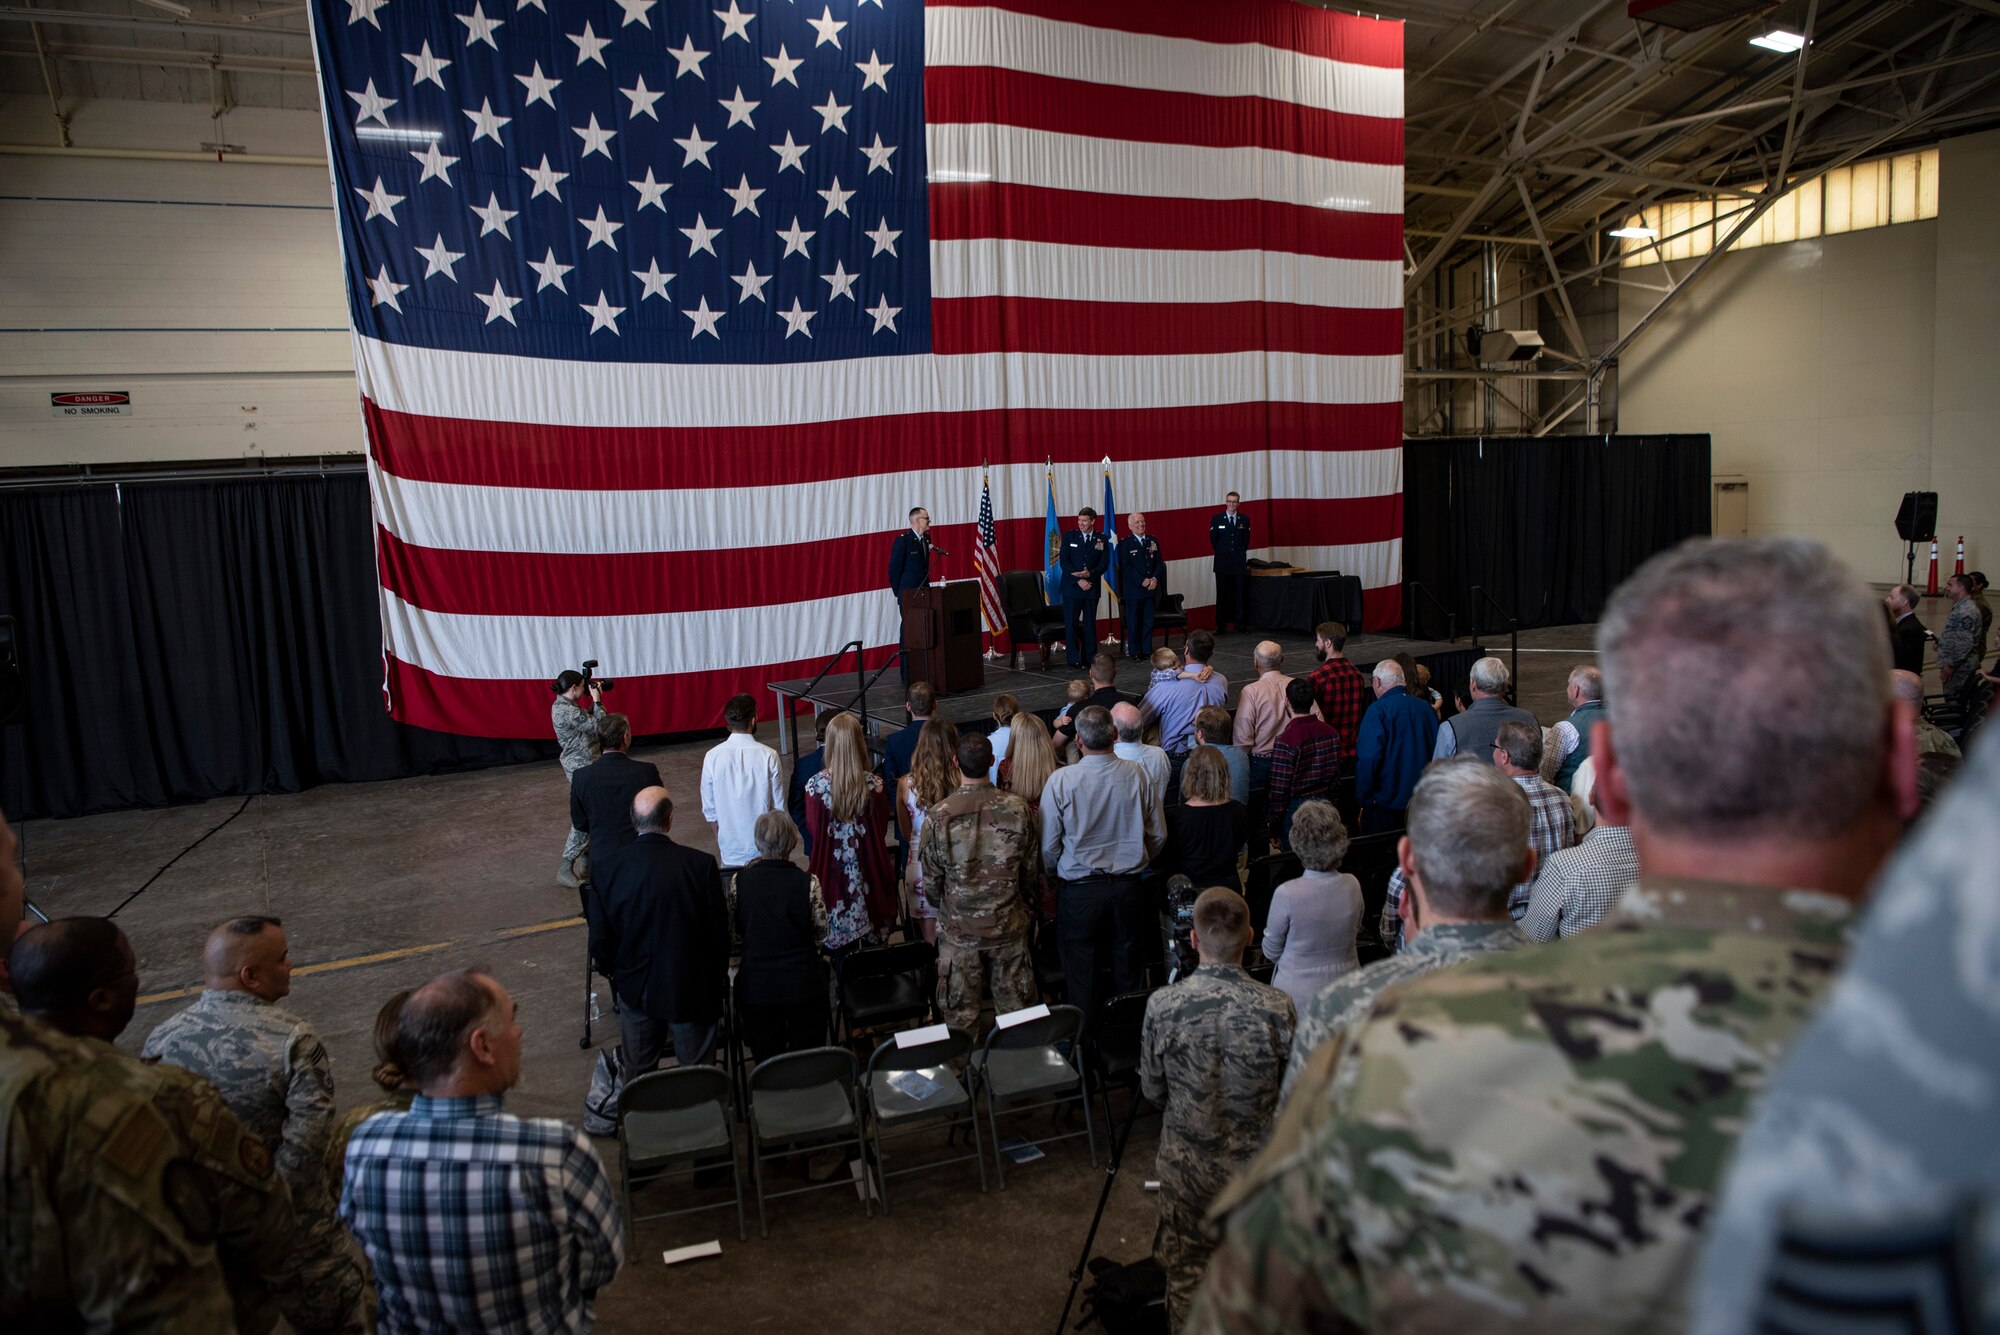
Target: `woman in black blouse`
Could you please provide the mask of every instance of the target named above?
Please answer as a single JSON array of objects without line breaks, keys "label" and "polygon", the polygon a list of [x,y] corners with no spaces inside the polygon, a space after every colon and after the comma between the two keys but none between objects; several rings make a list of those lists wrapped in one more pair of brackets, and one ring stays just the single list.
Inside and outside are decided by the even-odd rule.
[{"label": "woman in black blouse", "polygon": [[827,972],[819,948],[826,931],[826,913],[818,880],[791,860],[800,842],[797,828],[787,813],[775,810],[759,817],[753,831],[758,858],[738,872],[733,883],[733,914],[743,951],[734,986],[742,1034],[755,1060],[826,1044],[830,1018]]},{"label": "woman in black blouse", "polygon": [[1232,800],[1227,762],[1214,746],[1202,745],[1191,752],[1181,777],[1181,805],[1167,808],[1169,864],[1188,877],[1197,889],[1224,886],[1242,893],[1237,861],[1248,834],[1248,815],[1242,804]]}]

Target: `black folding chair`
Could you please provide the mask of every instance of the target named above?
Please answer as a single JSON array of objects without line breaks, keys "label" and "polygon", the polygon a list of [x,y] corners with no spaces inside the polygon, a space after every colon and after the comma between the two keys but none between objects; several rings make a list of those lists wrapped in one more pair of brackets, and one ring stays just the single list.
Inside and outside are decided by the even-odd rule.
[{"label": "black folding chair", "polygon": [[1147,1002],[1157,987],[1110,997],[1102,1006],[1089,1051],[1091,1069],[1097,1084],[1107,1127],[1114,1126],[1109,1093],[1113,1087],[1130,1089],[1138,1097],[1144,1014]]},{"label": "black folding chair", "polygon": [[1389,882],[1397,866],[1397,852],[1403,832],[1390,831],[1352,838],[1339,870],[1355,876],[1361,887],[1364,901],[1363,917],[1358,936],[1357,948],[1363,965],[1391,953],[1379,930],[1380,916],[1386,899]]},{"label": "black folding chair", "polygon": [[936,977],[936,949],[928,943],[918,940],[850,952],[837,962],[837,1022],[844,1041],[852,1043],[859,1034],[869,1030],[925,1022],[931,1015]]},{"label": "black folding chair", "polygon": [[909,1134],[923,1123],[943,1121],[954,1127],[968,1123],[973,1136],[973,1153],[897,1169],[893,1175],[922,1172],[971,1159],[977,1163],[982,1193],[987,1190],[984,1153],[974,1101],[953,1067],[969,1054],[974,1040],[962,1029],[949,1028],[945,1039],[902,1047],[894,1037],[882,1043],[870,1058],[864,1081],[870,1113],[869,1122],[878,1182],[885,1216],[890,1212],[887,1179],[891,1174],[882,1147],[886,1129],[893,1128],[898,1136]]}]

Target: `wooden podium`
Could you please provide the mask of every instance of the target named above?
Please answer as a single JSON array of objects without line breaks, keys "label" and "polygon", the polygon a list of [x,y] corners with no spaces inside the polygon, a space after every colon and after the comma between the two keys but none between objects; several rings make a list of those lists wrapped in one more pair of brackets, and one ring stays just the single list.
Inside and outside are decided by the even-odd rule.
[{"label": "wooden podium", "polygon": [[940,696],[983,688],[982,626],[979,587],[975,579],[905,590],[900,597],[905,639],[904,651],[910,681],[929,681]]}]

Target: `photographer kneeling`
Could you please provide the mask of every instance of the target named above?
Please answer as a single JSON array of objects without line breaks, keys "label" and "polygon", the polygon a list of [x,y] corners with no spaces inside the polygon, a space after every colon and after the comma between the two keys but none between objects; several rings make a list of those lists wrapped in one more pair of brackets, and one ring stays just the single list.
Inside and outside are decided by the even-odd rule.
[{"label": "photographer kneeling", "polygon": [[[601,728],[606,714],[601,702],[602,686],[576,670],[564,670],[551,684],[556,697],[552,705],[552,726],[560,748],[560,761],[567,781],[573,780],[577,771],[598,759],[601,748]],[[572,823],[562,854],[556,883],[574,889],[581,886],[575,863],[588,847],[587,832]],[[582,703],[587,692],[589,705]]]}]

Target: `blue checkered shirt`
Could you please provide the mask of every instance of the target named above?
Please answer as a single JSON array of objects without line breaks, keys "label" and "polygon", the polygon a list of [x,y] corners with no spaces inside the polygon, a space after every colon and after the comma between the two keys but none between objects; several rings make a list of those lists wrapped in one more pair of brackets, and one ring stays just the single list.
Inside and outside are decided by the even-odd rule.
[{"label": "blue checkered shirt", "polygon": [[362,1123],[349,1142],[340,1215],[360,1241],[377,1279],[379,1331],[585,1332],[591,1328],[593,1296],[619,1271],[623,1245],[616,1193],[593,1149],[579,1131],[555,1119],[521,1119],[503,1113],[501,1097],[418,1098],[407,1112],[379,1114]]}]

